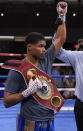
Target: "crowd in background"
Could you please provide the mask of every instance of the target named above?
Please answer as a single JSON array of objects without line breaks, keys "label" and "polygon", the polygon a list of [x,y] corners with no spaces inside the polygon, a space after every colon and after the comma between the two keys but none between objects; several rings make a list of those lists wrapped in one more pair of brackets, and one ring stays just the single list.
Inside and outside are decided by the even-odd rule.
[{"label": "crowd in background", "polygon": [[[62,77],[64,78],[53,78],[54,81],[57,88],[75,88],[75,78],[68,78]],[[73,70],[72,67],[68,66],[60,67],[62,66],[55,66],[57,67],[53,67],[52,71],[52,75],[59,76],[61,75],[66,76],[66,75],[69,76],[75,75]],[[61,91],[61,95],[66,99],[70,99],[74,98],[74,91]]]}]

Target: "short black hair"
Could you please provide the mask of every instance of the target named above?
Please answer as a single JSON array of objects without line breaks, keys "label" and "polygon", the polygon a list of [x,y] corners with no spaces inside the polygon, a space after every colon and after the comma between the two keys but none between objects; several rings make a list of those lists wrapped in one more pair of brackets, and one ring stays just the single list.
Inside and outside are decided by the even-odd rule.
[{"label": "short black hair", "polygon": [[32,32],[28,34],[25,39],[25,43],[28,44],[35,44],[39,41],[44,40],[45,42],[45,40],[44,36],[40,33],[36,32]]}]

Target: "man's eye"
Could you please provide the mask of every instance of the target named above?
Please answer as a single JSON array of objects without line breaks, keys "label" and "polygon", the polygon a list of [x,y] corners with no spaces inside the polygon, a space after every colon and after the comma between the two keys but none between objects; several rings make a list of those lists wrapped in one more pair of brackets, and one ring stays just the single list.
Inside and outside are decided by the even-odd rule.
[{"label": "man's eye", "polygon": [[46,46],[41,44],[40,47],[44,47]]},{"label": "man's eye", "polygon": [[43,47],[43,45],[40,45],[40,47]]}]

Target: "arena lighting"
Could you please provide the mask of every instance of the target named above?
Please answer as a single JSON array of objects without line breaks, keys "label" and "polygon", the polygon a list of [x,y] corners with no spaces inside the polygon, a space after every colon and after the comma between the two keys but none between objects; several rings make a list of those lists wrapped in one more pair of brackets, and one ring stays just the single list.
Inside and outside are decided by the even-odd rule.
[{"label": "arena lighting", "polygon": [[3,16],[4,16],[4,13],[1,13],[0,15]]},{"label": "arena lighting", "polygon": [[40,14],[38,13],[36,13],[36,16],[40,16]]},{"label": "arena lighting", "polygon": [[73,16],[76,16],[76,13],[73,13]]}]

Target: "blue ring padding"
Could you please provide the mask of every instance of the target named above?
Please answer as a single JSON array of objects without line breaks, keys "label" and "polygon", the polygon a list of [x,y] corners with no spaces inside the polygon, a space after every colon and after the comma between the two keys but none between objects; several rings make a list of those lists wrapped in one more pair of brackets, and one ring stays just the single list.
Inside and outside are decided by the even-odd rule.
[{"label": "blue ring padding", "polygon": [[0,76],[0,79],[4,79],[8,78],[8,76]]},{"label": "blue ring padding", "polygon": [[[55,78],[76,78],[76,76],[74,75],[61,75],[59,76],[53,75],[50,77]],[[4,79],[8,78],[8,76],[0,76],[0,79]]]},{"label": "blue ring padding", "polygon": [[50,77],[55,78],[76,78],[76,76],[74,75],[61,75],[59,76],[53,75]]}]

